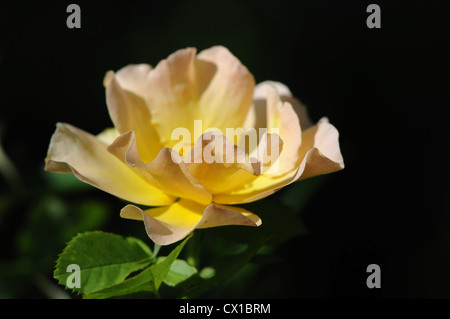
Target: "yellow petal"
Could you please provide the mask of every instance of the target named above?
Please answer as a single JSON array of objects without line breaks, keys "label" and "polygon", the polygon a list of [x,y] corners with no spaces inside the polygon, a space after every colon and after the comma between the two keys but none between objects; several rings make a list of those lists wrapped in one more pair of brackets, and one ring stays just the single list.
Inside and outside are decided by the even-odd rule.
[{"label": "yellow petal", "polygon": [[157,188],[151,185],[145,180],[134,172],[129,166],[125,164],[112,154],[107,151],[107,145],[96,137],[71,125],[62,123],[58,123],[57,128],[51,139],[46,162],[45,170],[55,172],[72,173],[79,179],[111,194],[121,198],[135,203],[152,206],[167,205],[174,201],[174,197],[166,194]]},{"label": "yellow petal", "polygon": [[[127,68],[120,71],[115,75],[111,70],[107,75],[105,80],[106,88],[106,96],[107,104],[110,116],[118,132],[122,134],[130,130],[135,130],[138,152],[144,162],[151,162],[156,156],[162,148],[158,136],[151,123],[151,116],[145,101],[143,97],[136,93],[144,94],[143,88],[139,87],[141,84],[138,79],[143,78],[143,71],[138,72],[132,72],[133,68]],[[122,81],[119,81],[119,75],[122,71]],[[137,78],[132,80],[135,73]],[[121,85],[125,85],[126,89]]]},{"label": "yellow petal", "polygon": [[256,158],[250,158],[243,149],[235,145],[223,135],[215,132],[205,132],[198,140],[188,155],[184,159],[190,172],[211,194],[220,193],[236,188],[238,186],[247,184],[256,178],[260,172],[260,164]]},{"label": "yellow petal", "polygon": [[242,208],[211,204],[207,206],[201,205],[185,199],[182,199],[169,206],[154,208],[143,211],[139,208],[133,205],[128,205],[121,210],[121,218],[139,219],[139,214],[144,222],[148,236],[156,243],[160,245],[168,245],[184,238],[196,228],[204,228],[231,225],[259,226],[262,223],[258,216]]},{"label": "yellow petal", "polygon": [[115,155],[124,163],[130,165],[132,170],[155,187],[166,193],[176,197],[187,198],[202,204],[206,205],[210,203],[212,199],[211,195],[192,175],[181,158],[178,153],[169,148],[163,148],[151,163],[143,163],[137,151],[135,135],[132,130],[118,137],[108,148],[108,151]]},{"label": "yellow petal", "polygon": [[113,143],[116,138],[120,135],[118,131],[115,127],[111,128],[108,128],[104,129],[101,133],[97,135],[97,138],[103,142],[107,145],[109,145]]},{"label": "yellow petal", "polygon": [[296,171],[279,179],[273,179],[265,175],[260,175],[251,182],[247,184],[243,185],[243,187],[234,189],[226,192],[215,194],[213,196],[213,200],[215,203],[228,204],[234,205],[235,204],[249,203],[266,197],[274,193],[291,182],[292,178]]}]

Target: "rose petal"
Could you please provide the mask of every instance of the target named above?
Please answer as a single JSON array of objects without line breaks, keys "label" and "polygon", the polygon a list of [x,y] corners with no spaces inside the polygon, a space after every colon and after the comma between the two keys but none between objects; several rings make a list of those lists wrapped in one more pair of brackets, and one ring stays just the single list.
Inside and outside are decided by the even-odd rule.
[{"label": "rose petal", "polygon": [[[329,122],[327,118],[322,118],[317,125],[311,127],[303,132],[303,143],[300,149],[300,156],[306,158],[307,162],[306,161],[305,171],[300,174],[298,171],[293,180],[304,179],[319,175],[331,173],[342,169],[345,167],[338,140],[339,140],[339,133],[335,127],[331,124]],[[306,152],[310,152],[308,157],[306,156]]]},{"label": "rose petal", "polygon": [[115,139],[120,135],[118,131],[115,127],[111,128],[108,128],[104,129],[101,133],[97,135],[97,138],[103,142],[107,145],[109,145],[114,142]]},{"label": "rose petal", "polygon": [[264,133],[264,134],[256,150],[258,160],[261,164],[261,174],[267,174],[270,178],[275,174],[279,174],[280,156],[282,153],[284,141],[276,134],[272,133],[270,134]]},{"label": "rose petal", "polygon": [[262,223],[261,219],[256,215],[249,211],[245,209],[240,207],[223,205],[217,204],[210,204],[205,210],[203,216],[201,220],[198,224],[196,228],[208,228],[221,226],[234,225],[240,225],[251,226],[256,227],[261,225]]},{"label": "rose petal", "polygon": [[115,155],[124,163],[131,166],[131,169],[137,174],[162,191],[173,196],[190,199],[199,203],[206,205],[210,203],[212,199],[211,195],[192,175],[181,158],[178,153],[169,148],[163,148],[151,163],[143,163],[139,156],[137,151],[135,135],[132,130],[118,137],[108,148],[108,151]]},{"label": "rose petal", "polygon": [[144,222],[148,236],[156,243],[160,245],[168,245],[184,238],[196,228],[205,228],[229,225],[259,226],[262,223],[258,216],[242,208],[211,204],[207,206],[200,205],[188,200],[182,199],[169,206],[148,209],[144,211],[133,205],[127,205],[121,211],[121,217],[125,218],[136,219],[140,215]]},{"label": "rose petal", "polygon": [[148,81],[147,103],[150,109],[154,126],[163,145],[172,148],[176,141],[171,140],[171,134],[177,128],[185,128],[194,133],[194,119],[201,119],[201,115],[198,111],[198,102],[201,95],[210,83],[216,71],[216,67],[213,63],[197,60],[195,47],[179,50],[172,54],[165,60],[160,61],[153,71],[149,74]]},{"label": "rose petal", "polygon": [[120,85],[123,89],[133,93],[143,98],[145,98],[147,92],[148,84],[147,82],[149,74],[152,70],[151,66],[147,64],[133,64],[125,67],[116,72],[116,77]]},{"label": "rose petal", "polygon": [[236,188],[232,190],[225,192],[221,193],[213,194],[213,202],[223,204],[229,204],[233,205],[236,204],[249,203],[266,197],[274,193],[291,182],[293,181],[292,176],[296,173],[294,172],[284,176],[278,180],[268,177],[268,175],[260,175],[251,182],[242,186],[241,188]]},{"label": "rose petal", "polygon": [[167,205],[173,202],[175,198],[166,194],[159,189],[153,186],[137,174],[127,165],[122,162],[112,154],[107,151],[107,145],[96,137],[71,125],[62,123],[58,123],[57,128],[51,139],[46,162],[45,170],[55,172],[72,173],[81,180],[113,195],[126,200],[140,204],[154,206]]},{"label": "rose petal", "polygon": [[229,50],[222,46],[215,46],[199,53],[197,58],[201,61],[206,61],[214,64],[218,68],[210,84],[201,96],[199,103],[199,112],[202,116],[204,128],[214,127],[219,128],[225,134],[226,128],[241,128],[246,118],[252,102],[252,96],[255,85],[254,77],[248,70]]},{"label": "rose petal", "polygon": [[[115,126],[120,134],[124,133],[131,130],[135,130],[138,150],[140,156],[144,162],[151,162],[156,156],[162,147],[156,132],[152,126],[150,113],[144,99],[132,92],[123,88],[119,80],[119,76],[110,71],[107,76],[106,96],[107,104],[110,116]],[[132,89],[136,92],[142,89],[137,87],[132,87],[133,82],[129,79],[126,83],[128,87]],[[135,73],[125,68],[128,77]],[[122,70],[121,72],[126,72]],[[127,73],[132,73],[131,75]]]},{"label": "rose petal", "polygon": [[[299,149],[302,142],[301,137],[301,130],[299,120],[291,105],[287,102],[282,102],[278,88],[270,82],[266,82],[259,84],[255,96],[255,105],[259,110],[266,109],[266,114],[267,118],[265,122],[269,133],[274,131],[278,131],[280,136],[283,141],[283,150],[280,154],[276,169],[270,170],[270,177],[276,179],[294,170],[299,166],[301,159],[299,156]],[[265,92],[264,100],[260,99]],[[285,92],[282,89],[281,93]]]},{"label": "rose petal", "polygon": [[[306,106],[303,105],[298,99],[293,96],[291,92],[287,86],[280,82],[272,81],[265,81],[256,85],[254,93],[254,104],[260,107],[255,107],[255,112],[257,112],[257,117],[264,118],[266,114],[265,107],[265,103],[267,94],[266,89],[268,85],[275,87],[280,97],[282,102],[289,102],[292,106],[298,117],[300,121],[300,125],[303,131],[313,125],[309,117]],[[259,121],[263,125],[265,119]],[[259,127],[265,127],[264,125]]]}]

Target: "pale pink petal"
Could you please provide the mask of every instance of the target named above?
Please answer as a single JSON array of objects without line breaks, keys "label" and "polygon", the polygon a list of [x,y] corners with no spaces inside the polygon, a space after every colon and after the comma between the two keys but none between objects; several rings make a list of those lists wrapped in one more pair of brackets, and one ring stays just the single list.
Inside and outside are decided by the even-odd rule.
[{"label": "pale pink petal", "polygon": [[272,87],[267,87],[267,100],[268,128],[270,133],[273,128],[279,129],[277,131],[283,141],[283,150],[279,157],[278,170],[272,173],[270,177],[276,178],[290,172],[298,166],[300,159],[297,153],[302,142],[301,135],[301,129],[298,117],[292,107],[288,102],[282,102],[276,90]]},{"label": "pale pink petal", "polygon": [[200,97],[209,85],[217,70],[217,68],[214,64],[196,59],[196,48],[188,48],[177,51],[164,60],[160,61],[153,71],[149,74],[148,81],[147,101],[152,117],[152,121],[159,136],[162,145],[172,148],[176,142],[171,139],[172,132],[177,128],[185,128],[194,133],[194,119],[201,119],[202,115],[199,111],[198,104]]},{"label": "pale pink petal", "polygon": [[322,118],[317,125],[311,127],[303,132],[303,143],[300,152],[300,156],[304,154],[304,162],[306,159],[305,170],[300,175],[298,171],[294,178],[295,180],[304,179],[318,175],[326,174],[341,170],[345,167],[339,144],[339,133],[335,127],[331,124],[329,122],[327,118]]},{"label": "pale pink petal", "polygon": [[226,128],[239,128],[243,126],[252,102],[255,83],[253,76],[248,70],[229,50],[222,46],[216,46],[198,53],[198,60],[212,63],[218,68],[209,85],[201,96],[199,103],[199,110],[206,128],[213,127],[219,128],[225,134]]},{"label": "pale pink petal", "polygon": [[262,223],[261,219],[256,215],[240,207],[233,206],[229,206],[217,204],[210,204],[205,210],[203,216],[201,220],[198,224],[196,228],[208,228],[221,226],[234,225],[240,225],[251,226],[256,227],[261,225]]},{"label": "pale pink petal", "polygon": [[147,95],[148,82],[147,84],[149,74],[152,70],[151,66],[147,64],[132,64],[123,68],[116,72],[116,77],[120,85],[123,89],[133,93],[143,98]]},{"label": "pale pink petal", "polygon": [[120,135],[131,130],[135,131],[138,151],[140,156],[144,162],[151,162],[156,156],[162,148],[158,136],[151,123],[151,116],[145,101],[143,97],[136,94],[141,88],[131,86],[136,84],[129,77],[135,73],[125,69],[128,81],[124,82],[130,90],[124,89],[120,83],[118,74],[115,75],[111,70],[107,76],[108,80],[105,80],[106,88],[106,96],[107,104],[110,116],[114,124]]}]

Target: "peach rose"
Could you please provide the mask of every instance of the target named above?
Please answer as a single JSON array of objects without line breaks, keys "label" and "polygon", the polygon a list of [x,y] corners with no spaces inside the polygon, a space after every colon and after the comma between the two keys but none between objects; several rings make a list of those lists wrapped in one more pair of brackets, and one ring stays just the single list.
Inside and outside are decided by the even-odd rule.
[{"label": "peach rose", "polygon": [[[143,209],[129,203],[121,211],[121,217],[143,221],[149,237],[157,244],[166,245],[182,239],[195,229],[227,225],[259,226],[262,222],[257,215],[234,205],[256,201],[272,194],[288,184],[316,175],[329,173],[343,169],[344,165],[338,142],[338,130],[323,117],[315,126],[310,123],[305,109],[284,84],[269,81],[256,85],[253,76],[242,63],[224,47],[216,46],[196,54],[195,48],[180,49],[154,67],[144,64],[126,66],[117,72],[108,72],[104,80],[108,110],[114,126],[95,136],[68,124],[59,123],[51,139],[45,166],[46,171],[74,174],[80,180],[127,201],[152,208]],[[256,130],[256,145],[247,145],[244,141]],[[189,132],[189,137],[181,141],[175,131]],[[211,155],[215,161],[205,160],[207,154]],[[230,128],[236,129],[230,137]]]}]

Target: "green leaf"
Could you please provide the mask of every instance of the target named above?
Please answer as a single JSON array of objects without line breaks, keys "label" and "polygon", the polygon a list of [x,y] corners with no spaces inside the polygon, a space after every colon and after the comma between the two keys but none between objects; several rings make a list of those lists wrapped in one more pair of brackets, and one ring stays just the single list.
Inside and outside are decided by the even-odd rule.
[{"label": "green leaf", "polygon": [[137,239],[129,237],[127,238],[113,234],[96,231],[80,234],[73,238],[66,247],[58,259],[54,273],[54,278],[58,280],[60,284],[67,286],[67,279],[73,272],[67,272],[67,267],[72,264],[78,265],[80,269],[79,277],[80,279],[80,288],[74,287],[73,291],[84,294],[102,289],[106,287],[120,283],[130,274],[147,266],[154,258],[150,250],[144,243]]},{"label": "green leaf", "polygon": [[162,262],[156,264],[151,266],[152,273],[154,277],[154,280],[156,289],[159,289],[160,286],[170,269],[173,263],[177,258],[183,248],[191,236],[189,236],[172,251]]},{"label": "green leaf", "polygon": [[155,292],[154,279],[150,266],[140,273],[133,277],[127,279],[119,284],[113,285],[97,291],[85,294],[82,298],[89,299],[104,299],[121,296],[129,295],[134,293],[147,292]]},{"label": "green leaf", "polygon": [[86,294],[83,298],[90,299],[103,299],[127,295],[135,293],[146,292],[153,292],[159,297],[158,289],[168,273],[172,265],[191,236],[189,236],[181,243],[166,257],[159,263],[154,264],[147,268],[137,275],[122,282],[116,285],[110,286],[98,291]]},{"label": "green leaf", "polygon": [[[176,259],[171,266],[163,281],[167,285],[172,287],[176,286],[182,282],[186,280],[197,273],[197,269],[193,266],[189,264],[184,260]],[[160,257],[157,259],[157,263],[164,261],[167,257]]]}]

